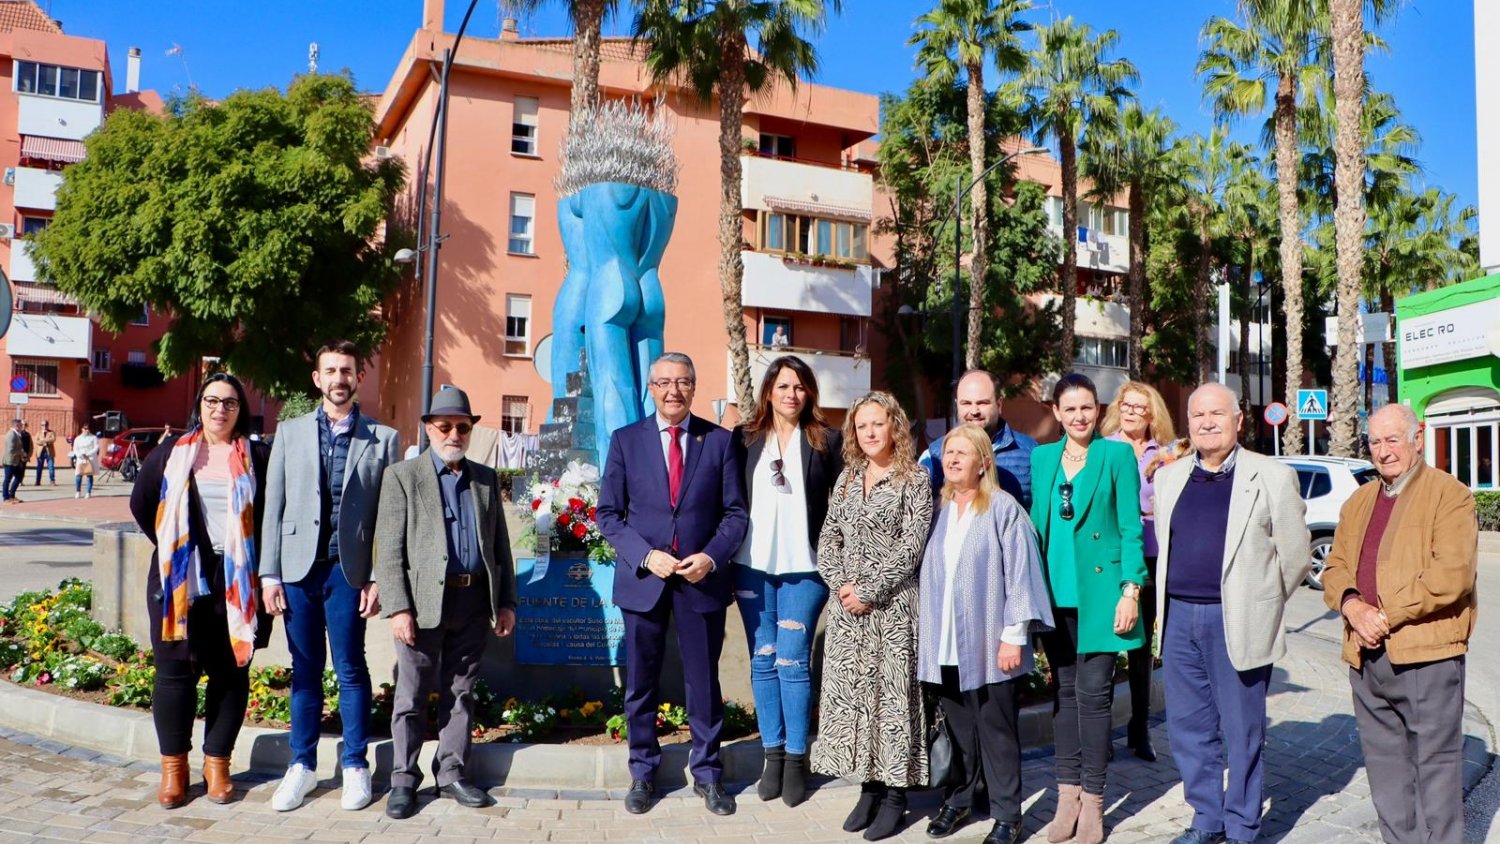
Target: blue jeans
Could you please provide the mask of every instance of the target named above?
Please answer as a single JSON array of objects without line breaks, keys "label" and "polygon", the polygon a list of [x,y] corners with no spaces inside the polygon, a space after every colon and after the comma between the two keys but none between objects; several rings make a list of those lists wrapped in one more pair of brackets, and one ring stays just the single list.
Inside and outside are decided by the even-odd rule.
[{"label": "blue jeans", "polygon": [[0,495],[5,500],[10,500],[16,498],[18,489],[22,482],[26,467],[24,463],[17,465],[6,464],[3,468],[3,482],[0,482]]},{"label": "blue jeans", "polygon": [[1267,721],[1266,702],[1272,665],[1238,672],[1230,662],[1224,632],[1222,604],[1200,604],[1169,597],[1162,646],[1168,736],[1183,783],[1185,800],[1194,810],[1192,828],[1209,833],[1225,833],[1229,839],[1255,841],[1260,829],[1264,781],[1264,749]]},{"label": "blue jeans", "polygon": [[75,474],[75,492],[82,492],[85,478],[87,481],[87,492],[91,495],[94,483],[94,475],[89,475],[85,476]]},{"label": "blue jeans", "polygon": [[288,645],[292,656],[291,745],[294,762],[316,770],[320,723],[324,704],[323,673],[329,645],[339,686],[339,707],[343,728],[342,768],[368,768],[367,755],[372,689],[364,648],[366,620],[359,616],[359,590],[350,586],[335,560],[318,562],[301,581],[283,584],[287,605],[285,620]]},{"label": "blue jeans", "polygon": [[817,573],[770,575],[739,563],[733,567],[737,599],[751,653],[751,685],[764,748],[785,747],[787,754],[806,754],[812,695],[809,668],[815,626],[829,595],[829,590]]},{"label": "blue jeans", "polygon": [[45,451],[38,453],[36,468],[36,480],[35,485],[40,485],[44,466],[48,469],[49,475],[49,479],[55,486],[55,475],[56,469],[55,460],[52,455]]}]

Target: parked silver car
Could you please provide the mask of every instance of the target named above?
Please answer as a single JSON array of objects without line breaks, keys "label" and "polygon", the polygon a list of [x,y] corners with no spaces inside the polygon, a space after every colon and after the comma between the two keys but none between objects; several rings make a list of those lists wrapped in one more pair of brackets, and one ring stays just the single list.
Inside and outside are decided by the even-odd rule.
[{"label": "parked silver car", "polygon": [[1360,486],[1380,478],[1372,463],[1359,459],[1319,456],[1284,456],[1277,458],[1297,470],[1301,495],[1306,504],[1306,519],[1311,535],[1311,569],[1305,581],[1311,588],[1322,590],[1321,577],[1330,551],[1341,508]]}]

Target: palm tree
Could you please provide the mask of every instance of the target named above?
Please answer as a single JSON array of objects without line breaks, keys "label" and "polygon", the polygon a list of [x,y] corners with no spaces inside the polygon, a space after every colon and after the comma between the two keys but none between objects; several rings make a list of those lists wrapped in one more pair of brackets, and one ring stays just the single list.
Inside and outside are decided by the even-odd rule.
[{"label": "palm tree", "polygon": [[1146,315],[1145,283],[1146,277],[1146,215],[1151,196],[1167,183],[1171,173],[1168,165],[1169,139],[1176,129],[1175,123],[1158,109],[1146,111],[1134,102],[1126,107],[1117,123],[1100,122],[1089,126],[1083,144],[1083,176],[1094,185],[1090,196],[1102,202],[1123,192],[1127,194],[1129,257],[1127,292],[1130,321],[1130,334],[1127,356],[1128,371],[1132,379],[1140,379],[1142,367],[1141,347]]},{"label": "palm tree", "polygon": [[[1289,397],[1302,387],[1303,373],[1302,325],[1304,320],[1302,277],[1302,221],[1297,194],[1298,156],[1297,109],[1300,93],[1325,72],[1316,59],[1325,25],[1317,0],[1240,0],[1243,23],[1220,17],[1209,19],[1202,36],[1209,45],[1198,61],[1197,73],[1204,78],[1204,95],[1221,121],[1263,113],[1268,102],[1273,103],[1271,119],[1280,222],[1280,259],[1286,327],[1286,390]],[[1283,449],[1288,454],[1299,453],[1304,445],[1294,406],[1283,430]]]},{"label": "palm tree", "polygon": [[1028,58],[1020,42],[1020,33],[1031,30],[1031,24],[1018,19],[1021,13],[1031,8],[1030,0],[940,0],[936,8],[917,19],[918,30],[907,43],[918,47],[917,60],[930,77],[948,85],[954,82],[961,66],[967,77],[967,118],[973,226],[965,369],[977,367],[982,327],[988,222],[988,203],[983,179],[986,148],[984,66],[992,58],[1002,73],[1020,71]]},{"label": "palm tree", "polygon": [[1258,165],[1247,147],[1227,140],[1227,132],[1219,127],[1206,136],[1193,135],[1178,144],[1173,152],[1183,209],[1192,220],[1199,239],[1199,258],[1192,299],[1202,310],[1195,318],[1200,383],[1211,380],[1215,373],[1215,357],[1210,351],[1209,327],[1213,320],[1210,288],[1213,271],[1214,238],[1227,230],[1226,224],[1231,216],[1225,209],[1252,204],[1255,200],[1252,183],[1245,173]]},{"label": "palm tree", "polygon": [[[1391,201],[1371,205],[1365,243],[1362,279],[1365,297],[1379,302],[1379,310],[1394,317],[1394,298],[1474,276],[1478,270],[1472,255],[1466,254],[1460,243],[1469,232],[1474,213],[1471,206],[1455,211],[1455,197],[1434,187],[1415,194],[1408,183]],[[1398,399],[1391,343],[1381,343],[1381,365],[1387,373],[1387,401],[1394,404]]]},{"label": "palm tree", "polygon": [[[1248,298],[1240,309],[1239,324],[1239,374],[1241,378],[1241,406],[1247,413],[1251,405],[1250,373],[1250,318],[1252,310],[1248,297],[1249,286],[1257,285],[1256,276],[1265,272],[1268,260],[1275,245],[1278,210],[1275,186],[1260,166],[1242,168],[1234,178],[1235,184],[1225,194],[1235,200],[1223,208],[1225,232],[1235,240],[1237,257],[1244,258],[1240,267],[1241,293]],[[1246,424],[1242,431],[1242,441],[1248,446],[1254,444],[1256,424]],[[1256,382],[1259,386],[1266,348],[1258,349],[1261,357],[1255,371]],[[1255,397],[1263,404],[1267,403],[1267,397],[1257,389]]]},{"label": "palm tree", "polygon": [[757,93],[783,82],[794,88],[802,75],[812,75],[818,67],[816,48],[804,35],[815,37],[822,32],[828,11],[839,12],[842,0],[644,0],[634,22],[635,39],[649,43],[646,64],[657,84],[679,81],[706,103],[718,96],[721,173],[719,229],[720,250],[719,273],[724,303],[723,310],[731,357],[733,395],[742,409],[753,407],[753,398],[742,302],[741,144],[744,107],[748,94]]},{"label": "palm tree", "polygon": [[[606,14],[616,8],[618,0],[564,0],[569,10],[569,15],[574,27],[573,52],[573,77],[570,114],[578,114],[599,103],[600,54],[602,39],[602,22]],[[503,8],[513,14],[531,13],[552,0],[501,0]]]},{"label": "palm tree", "polygon": [[1076,255],[1078,180],[1077,142],[1084,127],[1098,125],[1101,130],[1117,120],[1121,101],[1131,96],[1127,86],[1139,80],[1135,67],[1129,60],[1106,58],[1118,43],[1118,33],[1113,29],[1094,35],[1092,28],[1069,17],[1039,27],[1037,44],[1016,83],[1024,102],[1023,111],[1041,143],[1050,137],[1057,141],[1062,174],[1063,235],[1062,306],[1063,324],[1061,342],[1062,360],[1072,362],[1074,355],[1075,306],[1077,290],[1077,259]]}]

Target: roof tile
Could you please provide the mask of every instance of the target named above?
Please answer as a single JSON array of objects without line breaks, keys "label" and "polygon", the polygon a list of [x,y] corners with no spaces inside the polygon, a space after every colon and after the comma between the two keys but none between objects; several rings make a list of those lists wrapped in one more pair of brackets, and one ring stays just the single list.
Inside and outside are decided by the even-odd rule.
[{"label": "roof tile", "polygon": [[62,27],[47,15],[33,0],[0,0],[0,32],[8,32],[16,30],[30,30],[62,35]]}]

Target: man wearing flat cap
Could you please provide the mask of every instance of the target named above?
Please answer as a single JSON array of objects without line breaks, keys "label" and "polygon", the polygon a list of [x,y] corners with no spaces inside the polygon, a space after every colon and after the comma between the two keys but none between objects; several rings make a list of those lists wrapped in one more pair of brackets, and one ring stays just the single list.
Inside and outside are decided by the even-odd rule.
[{"label": "man wearing flat cap", "polygon": [[416,809],[416,789],[422,778],[418,763],[430,694],[438,693],[438,745],[433,764],[438,795],[475,809],[495,804],[493,797],[464,778],[469,754],[474,704],[472,692],[490,635],[509,636],[515,625],[515,578],[496,471],[464,458],[477,420],[464,391],[450,385],[438,392],[422,420],[430,445],[422,454],[387,469],[382,480],[373,575],[395,639],[398,672],[391,724],[394,758],[386,815],[399,819],[410,817]]}]

